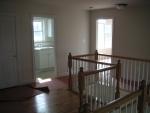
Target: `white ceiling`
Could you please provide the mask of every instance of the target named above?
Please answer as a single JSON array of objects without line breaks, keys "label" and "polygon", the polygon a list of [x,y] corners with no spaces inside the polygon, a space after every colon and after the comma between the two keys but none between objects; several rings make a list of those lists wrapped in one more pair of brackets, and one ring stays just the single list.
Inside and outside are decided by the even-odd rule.
[{"label": "white ceiling", "polygon": [[49,4],[53,5],[51,4],[58,6],[62,6],[66,7],[68,6],[75,7],[73,6],[81,8],[88,10],[91,9],[95,9],[110,8],[115,7],[115,4],[122,3],[127,3],[129,8],[131,6],[144,5],[148,5],[146,4],[150,5],[150,0],[33,0],[36,1],[43,3],[48,4]]},{"label": "white ceiling", "polygon": [[43,4],[47,4],[52,5],[58,7],[76,7],[81,8],[87,10],[100,9],[107,8],[111,8],[115,7],[115,4],[122,3],[127,3],[128,5],[128,7],[143,5],[143,6],[148,5],[150,6],[150,0],[0,0],[1,1],[9,1],[14,2],[12,1],[23,2],[30,2],[32,1],[37,2]]}]

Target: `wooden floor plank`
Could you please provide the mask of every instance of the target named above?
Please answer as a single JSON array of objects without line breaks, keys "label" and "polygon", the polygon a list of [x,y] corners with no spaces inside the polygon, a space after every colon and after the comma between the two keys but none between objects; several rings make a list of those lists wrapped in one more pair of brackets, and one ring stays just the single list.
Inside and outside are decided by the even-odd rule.
[{"label": "wooden floor plank", "polygon": [[78,113],[79,101],[78,96],[71,92],[67,90],[67,84],[64,83],[58,80],[55,79],[50,82],[44,84],[47,84],[50,90],[51,91],[47,94],[48,93],[43,93],[34,97],[23,101],[7,102],[0,102],[0,113]]}]

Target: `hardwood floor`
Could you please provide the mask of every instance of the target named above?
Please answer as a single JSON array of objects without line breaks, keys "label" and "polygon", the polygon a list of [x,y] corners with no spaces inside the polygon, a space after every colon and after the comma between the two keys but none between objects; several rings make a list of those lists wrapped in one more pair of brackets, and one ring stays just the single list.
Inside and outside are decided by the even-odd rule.
[{"label": "hardwood floor", "polygon": [[26,100],[22,101],[16,101],[4,102],[0,102],[0,113],[78,113],[79,101],[78,96],[75,94],[67,90],[67,84],[64,83],[57,79],[55,79],[47,83],[44,83],[45,86],[45,84],[49,86],[50,91],[47,95],[47,93],[43,93],[41,94]]}]

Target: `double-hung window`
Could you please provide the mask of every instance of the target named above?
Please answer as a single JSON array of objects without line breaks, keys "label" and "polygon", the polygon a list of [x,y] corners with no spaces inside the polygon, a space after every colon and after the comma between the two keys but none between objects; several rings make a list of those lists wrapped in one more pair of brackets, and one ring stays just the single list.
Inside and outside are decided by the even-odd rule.
[{"label": "double-hung window", "polygon": [[35,40],[33,41],[38,42],[43,42],[45,40],[44,36],[45,38],[44,33],[44,25],[42,20],[34,20],[33,24],[34,30],[34,35],[35,39],[34,37]]},{"label": "double-hung window", "polygon": [[53,19],[46,18],[42,17],[44,18],[40,17],[35,17],[33,23],[34,38],[34,42],[38,42],[36,43],[40,42],[44,42],[51,41],[53,40],[53,36],[54,34],[53,33],[53,28],[54,30],[53,26],[53,22],[54,24]]}]

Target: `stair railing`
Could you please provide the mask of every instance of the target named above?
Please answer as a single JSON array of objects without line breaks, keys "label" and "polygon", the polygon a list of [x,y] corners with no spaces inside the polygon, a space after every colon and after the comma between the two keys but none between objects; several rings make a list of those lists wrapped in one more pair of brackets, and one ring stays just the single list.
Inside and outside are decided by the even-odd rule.
[{"label": "stair railing", "polygon": [[143,80],[140,85],[139,90],[138,90],[127,95],[123,97],[113,101],[109,103],[101,108],[98,109],[93,112],[94,113],[146,113],[146,104],[147,94],[147,90],[146,81]]},{"label": "stair railing", "polygon": [[[91,56],[93,57],[93,55],[90,54],[85,56],[81,58],[80,57],[72,56],[71,53],[69,53],[68,58],[68,62],[69,76],[69,80],[68,85],[70,90],[76,92],[78,92],[78,74],[80,67],[83,67],[84,69],[84,71],[91,71],[99,69],[101,69],[111,66],[116,65],[114,64],[102,62],[95,60],[93,60],[92,61]],[[94,57],[94,59],[98,58],[96,57]]]},{"label": "stair railing", "polygon": [[[78,58],[86,60],[95,61],[95,63],[98,62],[100,62],[112,64],[116,64],[119,59],[121,63],[121,74],[120,85],[121,89],[127,90],[130,91],[134,91],[138,90],[139,84],[141,79],[142,80],[146,80],[146,84],[148,84],[150,81],[150,76],[149,78],[150,72],[150,60],[137,58],[130,57],[126,57],[115,55],[111,55],[99,54],[96,50],[95,53],[91,54],[78,55],[71,57]],[[79,67],[78,68],[79,70]]]},{"label": "stair railing", "polygon": [[120,72],[120,63],[119,60],[117,65],[107,67],[102,69],[91,71],[83,71],[83,67],[81,67],[79,72],[78,75],[78,85],[79,91],[80,105],[79,112],[82,113],[86,113],[89,111],[91,112],[98,108],[102,107],[102,106],[111,101],[120,97],[120,93],[119,89],[120,85],[119,86]]},{"label": "stair railing", "polygon": [[121,84],[121,89],[124,89],[129,91],[133,91],[137,90],[139,86],[140,80],[146,80],[146,84],[148,84],[150,80],[149,73],[150,75],[150,60],[140,59],[136,58],[126,57],[111,55],[98,54],[98,59],[99,61],[108,62],[108,60],[112,62],[110,63],[116,63],[119,59],[122,65],[121,66],[122,73],[121,71],[121,82],[120,80]]}]

